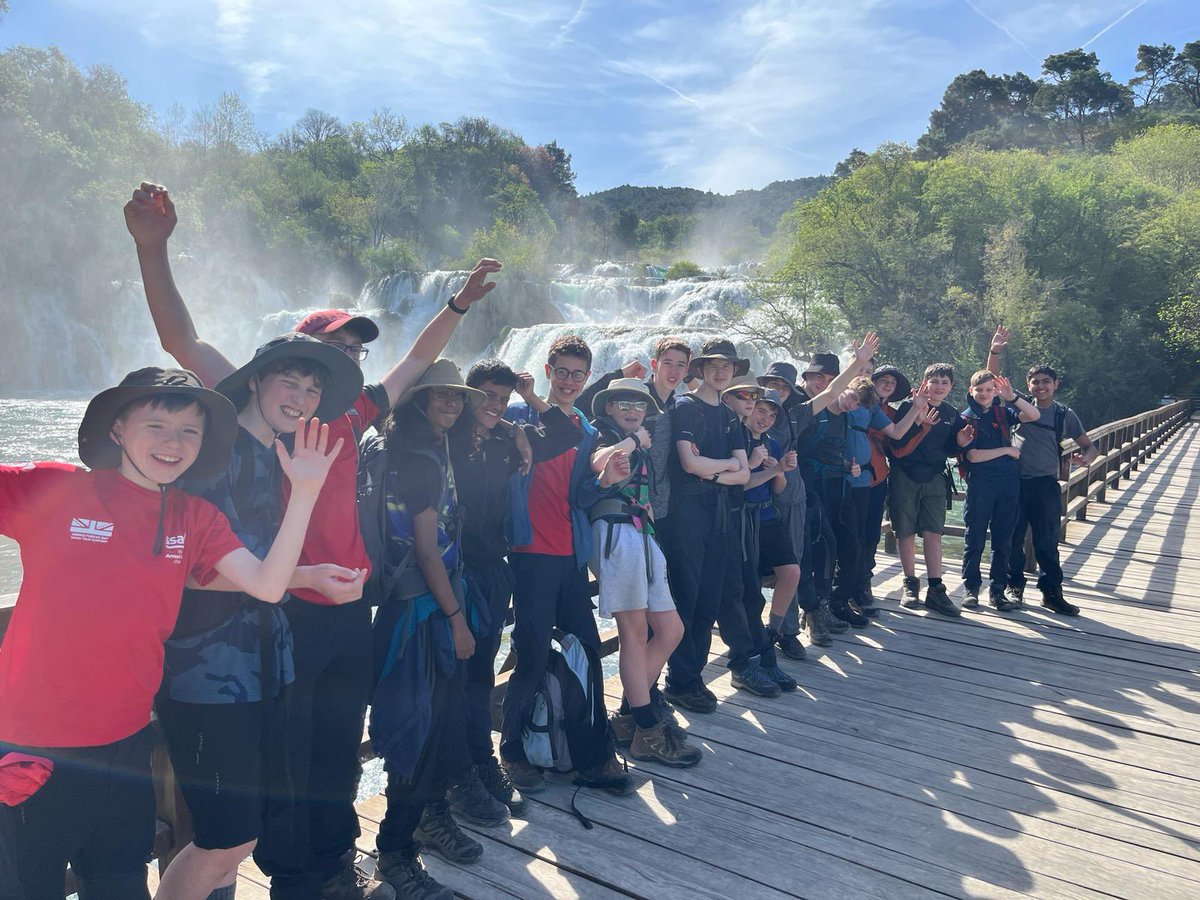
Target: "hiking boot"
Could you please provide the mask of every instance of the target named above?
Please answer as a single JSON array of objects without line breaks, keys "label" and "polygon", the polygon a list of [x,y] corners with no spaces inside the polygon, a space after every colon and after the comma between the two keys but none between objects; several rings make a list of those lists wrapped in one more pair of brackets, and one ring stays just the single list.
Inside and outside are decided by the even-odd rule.
[{"label": "hiking boot", "polygon": [[796,635],[785,634],[778,632],[769,632],[770,639],[774,645],[790,659],[801,660],[806,658],[806,651],[802,643]]},{"label": "hiking boot", "polygon": [[501,764],[510,783],[518,790],[524,794],[533,794],[545,788],[545,781],[540,770],[524,760],[502,760]]},{"label": "hiking boot", "polygon": [[672,729],[661,721],[651,728],[637,727],[630,748],[630,756],[641,761],[655,761],[671,767],[686,768],[698,764],[703,756],[700,749],[678,741]]},{"label": "hiking boot", "polygon": [[781,692],[779,685],[770,679],[761,665],[759,657],[752,657],[741,671],[732,670],[732,683],[735,688],[747,691],[756,695],[768,698],[774,698],[779,696]]},{"label": "hiking boot", "polygon": [[410,853],[405,851],[392,851],[380,852],[378,860],[378,868],[383,881],[394,889],[397,900],[454,900],[453,890],[442,885],[428,874],[415,850]]},{"label": "hiking boot", "polygon": [[515,787],[498,761],[493,756],[485,763],[477,766],[481,782],[491,795],[507,807],[511,816],[520,817],[524,815],[528,808],[528,802]]},{"label": "hiking boot", "polygon": [[813,646],[824,647],[830,646],[832,642],[829,630],[826,628],[819,610],[811,613],[806,611],[803,616],[802,626],[807,630],[810,642]]},{"label": "hiking boot", "polygon": [[779,687],[782,692],[794,692],[798,687],[798,682],[776,665],[764,666],[760,667],[764,674]]},{"label": "hiking boot", "polygon": [[879,615],[879,611],[874,605],[864,605],[860,598],[855,597],[848,601],[848,605],[853,609],[859,612],[859,614],[869,619],[874,619]]},{"label": "hiking boot", "polygon": [[506,823],[510,819],[508,807],[489,792],[482,782],[476,766],[470,766],[458,782],[451,784],[447,791],[446,798],[454,815],[479,826],[494,827]]},{"label": "hiking boot", "polygon": [[1005,590],[993,587],[989,592],[989,602],[992,607],[1000,612],[1007,612],[1012,611],[1018,608],[1017,604],[1013,603],[1006,595]]},{"label": "hiking boot", "polygon": [[950,598],[944,584],[931,585],[927,588],[924,605],[928,609],[949,617],[961,617],[961,612]]},{"label": "hiking boot", "polygon": [[831,600],[829,606],[830,612],[836,618],[856,629],[866,628],[870,620],[844,600]]},{"label": "hiking boot", "polygon": [[695,713],[707,714],[715,712],[717,704],[715,695],[702,686],[698,690],[683,692],[677,692],[668,687],[664,693],[665,698],[673,705]]},{"label": "hiking boot", "polygon": [[1013,604],[1013,608],[1019,608],[1024,606],[1024,584],[1018,585],[1009,585],[1005,592],[1007,599]]},{"label": "hiking boot", "polygon": [[1078,607],[1065,600],[1060,588],[1042,588],[1042,607],[1057,614],[1068,616],[1077,616],[1080,611]]},{"label": "hiking boot", "polygon": [[414,839],[422,848],[430,850],[452,863],[467,864],[477,861],[483,854],[483,846],[464,832],[451,815],[449,805],[445,800],[426,804],[420,821],[414,832]]},{"label": "hiking boot", "polygon": [[628,747],[634,739],[636,724],[632,714],[622,714],[618,712],[613,712],[608,719],[613,733],[614,739],[618,746]]},{"label": "hiking boot", "polygon": [[321,900],[394,900],[396,893],[392,886],[369,876],[357,866],[357,853],[352,849],[342,857],[343,869],[323,884],[320,896]]},{"label": "hiking boot", "polygon": [[920,590],[920,579],[917,577],[910,577],[906,576],[903,580],[902,596],[900,602],[901,606],[905,608],[916,608],[921,605]]},{"label": "hiking boot", "polygon": [[636,789],[636,784],[623,765],[611,754],[604,763],[579,771],[577,782],[585,786],[604,790],[609,793],[618,796],[623,796],[633,793]]},{"label": "hiking boot", "polygon": [[820,600],[818,614],[822,621],[827,631],[832,634],[841,634],[846,633],[849,629],[850,625],[833,614],[831,604],[830,598],[824,598]]},{"label": "hiking boot", "polygon": [[976,586],[964,586],[964,598],[962,604],[963,609],[976,609],[979,605],[979,595],[980,587]]},{"label": "hiking boot", "polygon": [[679,722],[673,707],[659,691],[651,690],[651,704],[658,721],[666,726],[680,743],[686,742],[687,732]]}]

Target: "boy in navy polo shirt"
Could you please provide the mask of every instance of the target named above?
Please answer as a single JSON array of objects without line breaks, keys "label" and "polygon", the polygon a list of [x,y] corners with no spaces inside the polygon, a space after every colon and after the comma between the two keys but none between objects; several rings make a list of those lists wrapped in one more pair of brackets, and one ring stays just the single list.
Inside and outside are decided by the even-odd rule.
[{"label": "boy in navy polo shirt", "polygon": [[988,370],[980,370],[971,377],[967,410],[961,414],[974,438],[966,449],[968,479],[964,515],[966,529],[962,567],[965,594],[963,606],[968,609],[978,607],[981,584],[980,562],[990,524],[992,549],[991,556],[989,601],[998,611],[1010,611],[1018,605],[1005,596],[1013,529],[1016,521],[1019,491],[1019,449],[1012,445],[1011,428],[1018,423],[1036,420],[1040,414],[1030,403],[1016,395],[1008,379],[995,376]]}]

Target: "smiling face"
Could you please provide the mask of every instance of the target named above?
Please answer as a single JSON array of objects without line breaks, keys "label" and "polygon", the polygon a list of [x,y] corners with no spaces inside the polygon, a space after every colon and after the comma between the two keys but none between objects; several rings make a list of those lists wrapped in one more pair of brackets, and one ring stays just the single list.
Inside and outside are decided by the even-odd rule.
[{"label": "smiling face", "polygon": [[205,411],[195,402],[172,412],[167,406],[145,403],[130,407],[114,422],[111,432],[112,439],[124,449],[119,469],[125,477],[142,486],[154,489],[160,485],[172,483],[194,463],[201,449],[206,422]]},{"label": "smiling face", "polygon": [[823,373],[816,372],[803,375],[803,382],[806,392],[810,397],[814,397],[824,391],[833,380],[835,376],[830,375]]},{"label": "smiling face", "polygon": [[778,410],[774,403],[760,401],[754,404],[748,421],[748,425],[753,434],[757,437],[771,429],[777,420]]},{"label": "smiling face", "polygon": [[731,384],[735,373],[735,363],[729,360],[721,359],[704,360],[700,368],[700,375],[705,384],[719,392],[723,390]]},{"label": "smiling face", "polygon": [[778,392],[781,400],[786,401],[790,395],[792,390],[790,384],[785,380],[781,378],[771,377],[766,377],[762,379],[763,388],[772,389]]},{"label": "smiling face", "polygon": [[290,434],[295,432],[300,418],[311,418],[320,404],[322,389],[320,379],[313,375],[304,375],[297,371],[281,371],[252,378],[248,384],[252,397],[242,413],[251,417],[259,416],[275,434]]},{"label": "smiling face", "polygon": [[[633,409],[631,404],[647,404],[646,396],[635,394],[624,394],[608,400],[605,405],[605,414],[617,424],[626,434],[630,434],[642,426],[647,414],[647,406],[640,409]],[[621,409],[621,406],[631,407],[626,409]]]},{"label": "smiling face", "polygon": [[477,389],[481,390],[487,395],[487,399],[480,405],[473,410],[473,417],[478,428],[486,432],[491,430],[502,419],[510,401],[514,388],[488,380],[477,385]]},{"label": "smiling face", "polygon": [[1028,378],[1027,385],[1030,393],[1038,404],[1042,406],[1049,405],[1053,400],[1055,393],[1061,382],[1044,372],[1039,372]]},{"label": "smiling face", "polygon": [[550,382],[550,390],[548,400],[552,405],[569,408],[573,405],[576,398],[582,390],[590,373],[589,363],[584,358],[560,353],[552,364],[546,363],[545,373]]},{"label": "smiling face", "polygon": [[982,407],[987,408],[991,406],[996,395],[996,385],[994,379],[988,379],[978,384],[975,384],[970,387],[970,392],[973,399]]},{"label": "smiling face", "polygon": [[943,375],[932,375],[927,378],[929,401],[931,405],[937,405],[943,402],[950,392],[953,386],[953,381],[950,377]]},{"label": "smiling face", "polygon": [[722,401],[733,410],[740,420],[745,421],[753,412],[755,405],[762,393],[758,390],[747,388],[727,392],[722,395]]},{"label": "smiling face", "polygon": [[465,404],[465,392],[451,388],[436,387],[425,390],[419,400],[428,420],[439,434],[443,434],[451,428],[462,414]]},{"label": "smiling face", "polygon": [[678,386],[686,375],[690,359],[688,355],[679,350],[667,350],[659,357],[651,361],[651,365],[655,384],[662,394],[667,395]]},{"label": "smiling face", "polygon": [[874,380],[875,390],[881,402],[888,402],[896,390],[897,384],[895,377],[889,374],[884,374]]}]

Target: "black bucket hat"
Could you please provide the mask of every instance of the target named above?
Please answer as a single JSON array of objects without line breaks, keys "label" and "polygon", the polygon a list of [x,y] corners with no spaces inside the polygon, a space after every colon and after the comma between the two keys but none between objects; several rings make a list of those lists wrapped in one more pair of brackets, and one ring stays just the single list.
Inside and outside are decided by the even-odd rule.
[{"label": "black bucket hat", "polygon": [[827,352],[823,353],[815,353],[809,363],[803,371],[802,375],[820,374],[836,376],[841,373],[839,357],[835,354]]},{"label": "black bucket hat", "polygon": [[769,364],[766,371],[757,378],[759,385],[765,385],[765,379],[778,379],[787,383],[793,393],[797,392],[796,380],[798,376],[796,367],[790,363],[783,361],[777,361]]},{"label": "black bucket hat", "polygon": [[750,368],[750,362],[748,358],[739,357],[735,346],[731,341],[724,339],[715,339],[707,341],[703,346],[700,355],[693,357],[689,364],[688,375],[694,378],[700,378],[704,361],[717,360],[729,361],[735,364],[735,377],[739,377],[748,373]]},{"label": "black bucket hat", "polygon": [[882,365],[875,369],[870,377],[873,383],[885,375],[890,375],[895,379],[896,388],[888,402],[899,402],[909,397],[912,391],[911,384],[905,375],[897,367],[890,365]]},{"label": "black bucket hat", "polygon": [[122,449],[111,437],[112,427],[121,411],[130,404],[142,399],[181,395],[193,399],[208,412],[208,420],[199,454],[187,472],[204,475],[216,473],[228,467],[232,448],[238,430],[237,413],[229,399],[215,391],[205,388],[194,373],[185,369],[149,367],[129,373],[116,387],[100,392],[89,402],[78,430],[78,451],[81,461],[92,470],[114,469],[121,465]]},{"label": "black bucket hat", "polygon": [[250,399],[249,381],[267,366],[282,359],[295,358],[312,360],[323,365],[329,373],[329,380],[323,385],[321,400],[313,416],[326,423],[343,414],[354,402],[362,391],[364,375],[357,363],[340,350],[308,335],[297,333],[290,333],[273,339],[257,349],[252,360],[218,383],[216,389],[233,403],[237,410],[243,409]]}]

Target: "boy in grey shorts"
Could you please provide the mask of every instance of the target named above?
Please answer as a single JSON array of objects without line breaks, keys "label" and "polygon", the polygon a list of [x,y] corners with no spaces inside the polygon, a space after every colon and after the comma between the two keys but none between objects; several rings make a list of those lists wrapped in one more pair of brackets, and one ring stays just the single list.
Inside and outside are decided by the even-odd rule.
[{"label": "boy in grey shorts", "polygon": [[596,395],[593,402],[594,423],[599,437],[590,461],[602,498],[588,510],[593,529],[593,555],[590,565],[599,582],[600,615],[616,619],[621,648],[619,670],[630,714],[613,714],[614,733],[628,733],[632,718],[633,731],[630,755],[639,760],[652,760],[676,767],[689,767],[701,761],[700,749],[686,744],[684,732],[651,702],[651,690],[683,634],[683,626],[672,599],[667,581],[665,560],[656,540],[649,496],[650,475],[648,462],[651,437],[643,423],[653,400],[644,384],[633,378],[621,378]]}]

